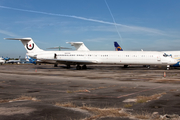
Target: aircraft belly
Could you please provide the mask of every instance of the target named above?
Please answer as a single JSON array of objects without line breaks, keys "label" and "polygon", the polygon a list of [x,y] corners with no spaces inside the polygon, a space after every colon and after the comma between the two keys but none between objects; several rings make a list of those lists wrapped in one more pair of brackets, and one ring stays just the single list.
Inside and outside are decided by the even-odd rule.
[{"label": "aircraft belly", "polygon": [[162,63],[156,60],[150,59],[125,59],[127,60],[123,59],[125,60],[121,60],[121,64],[125,64],[138,65],[147,65],[148,64],[149,65],[153,65],[160,64]]}]

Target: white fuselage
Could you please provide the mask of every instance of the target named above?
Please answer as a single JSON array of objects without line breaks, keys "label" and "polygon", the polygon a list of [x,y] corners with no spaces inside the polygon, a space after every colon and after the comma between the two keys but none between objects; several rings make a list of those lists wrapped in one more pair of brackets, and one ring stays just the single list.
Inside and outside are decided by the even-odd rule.
[{"label": "white fuselage", "polygon": [[167,56],[177,60],[180,61],[180,51],[162,51],[163,53],[167,55]]},{"label": "white fuselage", "polygon": [[44,61],[48,61],[54,59],[58,61],[58,63],[69,64],[70,64],[71,61],[74,61],[75,64],[77,60],[77,64],[117,64],[126,65],[124,64],[131,65],[172,65],[178,62],[176,60],[169,57],[164,57],[162,52],[146,51],[41,51],[43,52],[33,53],[29,53],[27,54],[31,57],[36,57],[36,59]]}]

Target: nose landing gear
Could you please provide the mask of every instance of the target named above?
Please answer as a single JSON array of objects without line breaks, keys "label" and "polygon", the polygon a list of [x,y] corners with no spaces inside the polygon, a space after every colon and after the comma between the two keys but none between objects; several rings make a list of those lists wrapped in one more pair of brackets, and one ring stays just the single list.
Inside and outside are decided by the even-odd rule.
[{"label": "nose landing gear", "polygon": [[171,65],[167,65],[167,70],[169,70],[170,66]]}]

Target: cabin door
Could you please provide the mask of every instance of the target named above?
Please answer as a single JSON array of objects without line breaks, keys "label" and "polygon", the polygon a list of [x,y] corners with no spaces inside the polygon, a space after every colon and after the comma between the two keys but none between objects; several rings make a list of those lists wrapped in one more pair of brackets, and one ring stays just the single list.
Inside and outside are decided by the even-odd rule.
[{"label": "cabin door", "polygon": [[161,57],[159,56],[157,56],[157,61],[161,61]]}]

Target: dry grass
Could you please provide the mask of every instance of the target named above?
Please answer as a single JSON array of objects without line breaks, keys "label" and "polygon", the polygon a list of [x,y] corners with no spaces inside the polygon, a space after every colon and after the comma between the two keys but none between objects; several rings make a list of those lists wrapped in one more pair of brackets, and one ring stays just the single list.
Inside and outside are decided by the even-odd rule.
[{"label": "dry grass", "polygon": [[68,103],[64,103],[60,104],[62,103],[58,103],[54,104],[57,106],[64,107],[71,107],[76,108],[76,105],[71,102],[66,102]]},{"label": "dry grass", "polygon": [[127,108],[131,107],[135,104],[131,103],[128,103],[123,105],[125,106],[123,107]]},{"label": "dry grass", "polygon": [[86,92],[90,92],[90,91],[86,89],[84,90],[77,90],[73,91],[67,90],[66,93],[81,93]]},{"label": "dry grass", "polygon": [[73,93],[73,91],[67,90],[66,93]]},{"label": "dry grass", "polygon": [[175,92],[179,90],[177,89],[173,89],[169,90],[171,92]]},{"label": "dry grass", "polygon": [[21,95],[23,96],[18,97],[20,98],[15,98],[15,99],[8,101],[10,102],[11,101],[15,101],[28,100],[37,101],[41,101],[37,99],[37,98],[29,96]]},{"label": "dry grass", "polygon": [[117,85],[113,85],[109,86],[105,86],[107,87],[103,86],[102,86],[94,88],[88,89],[90,90],[94,90],[103,89],[115,87]]},{"label": "dry grass", "polygon": [[85,120],[92,120],[103,117],[125,117],[129,116],[129,114],[123,111],[121,112],[120,113],[121,109],[122,108],[103,108],[103,109],[95,107],[88,106],[84,106],[82,107],[78,107],[81,109],[86,110],[94,114],[94,115],[88,118],[85,118]]},{"label": "dry grass", "polygon": [[135,114],[134,117],[138,119],[150,119],[151,118],[151,114],[147,112],[143,112],[140,114]]},{"label": "dry grass", "polygon": [[117,116],[118,115],[120,110],[122,109],[118,108],[103,108],[103,109],[95,107],[87,106],[85,105],[81,107],[78,107],[84,110],[86,110],[93,113],[97,115],[101,115],[104,116],[109,114],[112,115]]},{"label": "dry grass", "polygon": [[9,100],[11,99],[1,100],[0,99],[0,103],[5,103],[9,102],[20,101],[28,100],[37,101],[41,101],[37,99],[37,98],[29,96],[25,96],[23,95],[17,98]]},{"label": "dry grass", "polygon": [[[88,112],[92,113],[92,116],[87,118],[81,119],[82,120],[94,120],[105,117],[125,117],[129,118],[142,119],[152,119],[152,115],[150,113],[146,112],[139,113],[135,114],[128,113],[123,110],[124,109],[118,108],[99,108],[85,105],[81,106],[83,107],[77,106],[71,102],[68,102],[66,103],[61,104],[59,103],[54,104],[57,106],[64,107],[76,108],[88,111]],[[159,119],[155,119],[158,120],[162,120],[161,118],[157,118]],[[131,107],[131,104],[130,105]]]},{"label": "dry grass", "polygon": [[102,86],[94,88],[92,88],[81,90],[67,90],[66,93],[78,93],[91,92],[93,90],[104,89],[108,88],[112,87],[110,88],[117,86],[115,85],[110,85],[112,86],[109,86],[105,87],[107,86]]},{"label": "dry grass", "polygon": [[163,94],[167,94],[165,93],[158,93],[160,94],[156,94],[149,96],[138,96],[137,99],[137,103],[142,103],[147,102],[152,100],[156,100],[160,98]]},{"label": "dry grass", "polygon": [[57,106],[64,107],[68,107],[77,108],[88,111],[94,115],[88,118],[83,119],[86,120],[91,120],[103,117],[125,117],[129,116],[129,114],[123,111],[121,111],[121,108],[102,108],[102,109],[100,108],[83,105],[82,107],[79,107],[75,105],[71,102],[67,102],[69,103],[64,103],[62,104],[58,103],[54,104]]},{"label": "dry grass", "polygon": [[164,80],[159,79],[161,80],[153,80],[153,82],[158,83],[179,83],[180,81],[179,79],[172,79],[174,80],[170,79],[172,80],[166,79],[162,79]]},{"label": "dry grass", "polygon": [[9,100],[0,100],[0,103],[5,103],[9,102]]},{"label": "dry grass", "polygon": [[101,86],[103,87],[98,87],[98,89],[104,89],[108,87],[105,87]]}]

